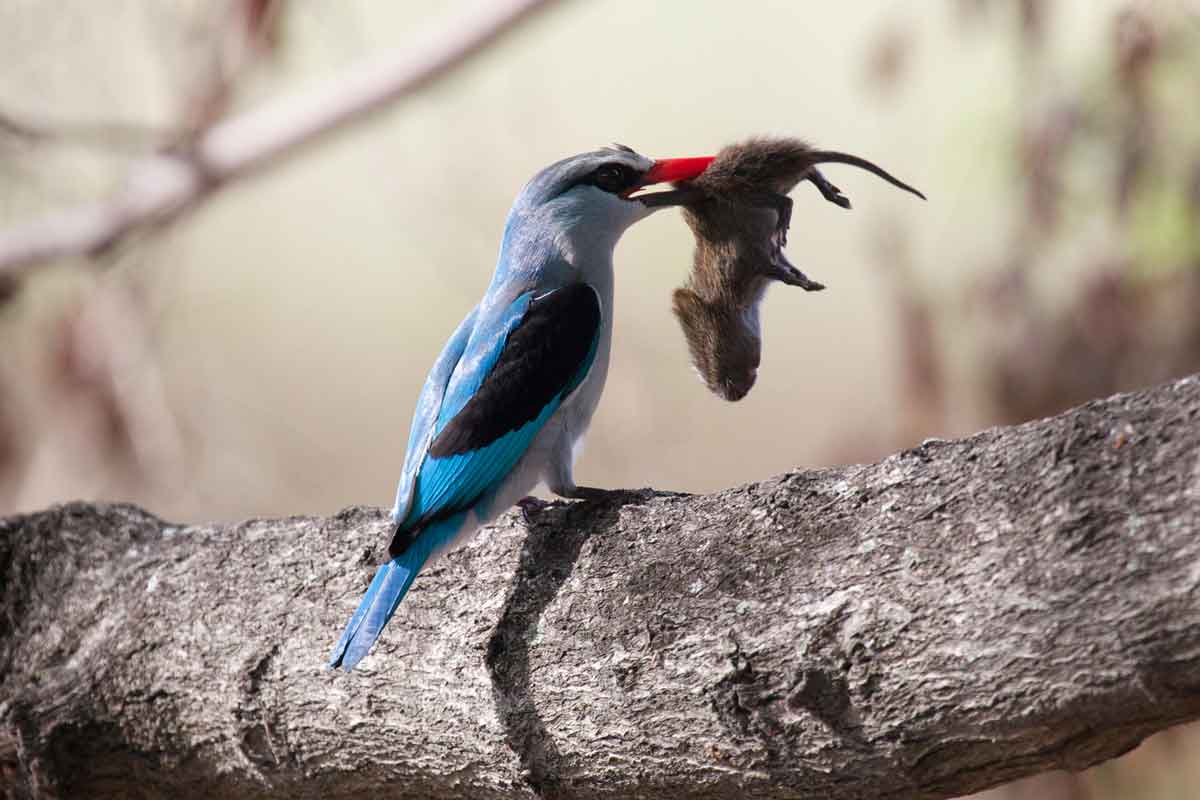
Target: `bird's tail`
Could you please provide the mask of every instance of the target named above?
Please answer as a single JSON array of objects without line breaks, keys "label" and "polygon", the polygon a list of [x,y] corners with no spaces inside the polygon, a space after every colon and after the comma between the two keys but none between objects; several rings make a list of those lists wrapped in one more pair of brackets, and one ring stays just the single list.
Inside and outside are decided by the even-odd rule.
[{"label": "bird's tail", "polygon": [[433,553],[447,544],[461,523],[461,517],[457,516],[432,524],[417,537],[404,552],[379,567],[369,587],[334,648],[327,665],[331,668],[341,667],[348,672],[366,655],[410,588],[417,574]]}]

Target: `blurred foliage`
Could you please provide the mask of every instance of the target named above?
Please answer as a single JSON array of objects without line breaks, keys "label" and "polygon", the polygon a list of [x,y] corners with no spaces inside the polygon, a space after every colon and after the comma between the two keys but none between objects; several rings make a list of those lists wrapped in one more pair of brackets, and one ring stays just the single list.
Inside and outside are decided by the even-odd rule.
[{"label": "blurred foliage", "polygon": [[[1008,424],[1051,415],[1092,398],[1143,386],[1200,370],[1200,122],[1200,27],[1195,14],[1176,4],[1132,3],[1112,15],[1109,40],[1094,50],[1089,68],[1076,76],[1063,76],[1045,48],[1054,5],[1053,0],[1029,0],[1019,3],[961,0],[957,6],[966,37],[1007,29],[1017,41],[1023,97],[1017,119],[1002,123],[1012,131],[1014,185],[1011,231],[989,263],[970,271],[956,303],[930,292],[897,292],[906,368],[901,377],[911,418],[906,437],[945,428],[945,421],[929,414],[948,405],[935,332],[967,340],[977,396],[987,424]],[[867,63],[877,85],[893,84],[902,58],[894,36],[884,36]],[[906,287],[913,271],[897,265],[900,233],[891,229],[881,249],[890,270],[904,269]],[[1102,233],[1079,244],[1081,230],[1102,224]],[[995,24],[985,29],[981,23],[990,16]]]}]

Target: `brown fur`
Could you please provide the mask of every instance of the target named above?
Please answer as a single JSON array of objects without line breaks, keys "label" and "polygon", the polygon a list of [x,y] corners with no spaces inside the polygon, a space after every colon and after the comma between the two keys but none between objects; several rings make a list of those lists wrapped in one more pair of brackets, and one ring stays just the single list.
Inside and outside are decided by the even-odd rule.
[{"label": "brown fur", "polygon": [[777,280],[812,291],[824,289],[795,268],[783,253],[791,204],[786,195],[802,180],[812,180],[826,198],[848,208],[849,204],[816,168],[816,164],[832,161],[862,167],[913,193],[921,194],[869,162],[847,154],[815,150],[801,140],[757,138],[723,148],[705,171],[693,180],[676,184],[676,188],[698,192],[697,199],[684,205],[684,217],[696,239],[692,271],[685,285],[674,292],[672,308],[683,329],[693,364],[709,389],[730,402],[743,398],[754,385],[761,356],[761,336],[757,311],[770,281]]}]

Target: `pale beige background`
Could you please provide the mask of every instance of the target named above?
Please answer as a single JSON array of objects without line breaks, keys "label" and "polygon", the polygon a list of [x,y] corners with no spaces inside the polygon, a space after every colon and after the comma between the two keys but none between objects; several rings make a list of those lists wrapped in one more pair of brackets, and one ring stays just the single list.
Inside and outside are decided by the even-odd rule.
[{"label": "pale beige background", "polygon": [[[749,133],[796,134],[873,158],[928,193],[926,205],[850,167],[827,170],[856,205],[846,214],[803,186],[797,193],[791,258],[831,288],[819,296],[776,287],[765,302],[765,360],[757,388],[744,402],[730,405],[708,394],[693,377],[667,303],[690,263],[690,235],[675,212],[662,213],[631,230],[617,250],[618,316],[610,381],[577,472],[584,483],[704,491],[838,459],[846,438],[870,441],[889,434],[894,401],[892,318],[878,285],[872,234],[891,219],[910,229],[914,261],[935,285],[979,261],[1009,224],[995,209],[1013,156],[1003,127],[1016,102],[1015,55],[1008,37],[961,34],[946,3],[660,2],[578,2],[555,8],[434,88],[243,185],[231,189],[126,264],[151,284],[166,391],[187,438],[186,480],[145,500],[163,514],[190,519],[285,513],[327,513],[350,503],[389,504],[417,391],[443,340],[487,284],[506,212],[516,190],[536,169],[567,154],[617,140],[654,156],[702,155]],[[10,0],[0,14],[0,51],[9,53],[0,81],[3,105],[50,118],[169,119],[196,42],[162,39],[172,31],[153,2],[65,3],[61,14]],[[457,7],[366,2],[298,4],[289,17],[279,58],[254,74],[239,104],[249,106],[292,91],[405,40],[425,23],[451,19]],[[117,173],[112,163],[70,150],[44,158],[26,179],[0,187],[0,221],[12,222],[36,208],[57,205]],[[1064,70],[1088,68],[1091,41],[1104,34],[1111,2],[1060,2],[1052,49]],[[909,30],[917,45],[906,84],[882,103],[865,90],[864,52],[883,32]],[[33,508],[87,491],[90,481],[49,469],[21,492],[20,507]],[[967,431],[975,422],[967,406],[954,432]]]},{"label": "pale beige background", "polygon": [[[616,333],[611,376],[576,476],[592,485],[707,491],[794,469],[882,455],[915,434],[902,424],[895,308],[881,284],[879,234],[893,226],[907,233],[909,264],[953,319],[963,286],[998,258],[1016,223],[1014,124],[1022,111],[1107,73],[1114,0],[1055,1],[1042,64],[1021,64],[1011,3],[996,2],[975,31],[955,18],[955,2],[652,2],[579,0],[556,7],[432,88],[247,182],[231,187],[175,227],[109,259],[107,275],[67,263],[43,270],[0,310],[0,409],[20,428],[11,491],[0,490],[0,514],[77,498],[130,499],[179,521],[330,512],[351,504],[390,505],[418,387],[446,336],[487,285],[508,205],[523,182],[541,167],[566,155],[617,140],[653,156],[698,156],[751,133],[790,134],[872,158],[929,194],[924,204],[853,168],[829,167],[828,174],[855,202],[852,214],[832,207],[806,186],[797,191],[790,257],[830,289],[819,296],[777,286],[764,304],[765,354],[758,385],[745,401],[730,405],[708,394],[692,374],[668,299],[690,265],[691,237],[676,212],[661,213],[631,230],[619,247]],[[0,114],[46,121],[110,121],[160,126],[177,119],[206,56],[205,1],[2,0],[0,9]],[[89,440],[105,422],[51,387],[59,317],[74,302],[93,303],[114,285],[137,287],[150,311],[145,346],[123,353],[115,392],[159,421],[140,432],[140,466],[130,478],[106,462]],[[235,105],[248,108],[297,91],[460,13],[464,3],[296,1],[285,19],[277,52],[241,80]],[[127,166],[121,153],[87,147],[26,147],[0,136],[0,226],[103,192]],[[1104,797],[1191,797],[1200,778],[1184,769],[1187,735],[1175,733],[1170,746],[1150,747],[1087,775],[1090,790]],[[937,342],[948,369],[950,407],[936,434],[959,435],[986,425],[968,341],[953,328]],[[1113,243],[1107,217],[1080,212],[1044,251],[1038,280],[1051,292],[1072,286],[1074,254],[1105,252]],[[886,97],[870,88],[865,60],[873,45],[888,34],[912,41],[903,81]],[[1078,797],[1079,784],[1048,777],[1008,796]],[[1185,29],[1197,32],[1193,2],[1132,3],[1188,18]],[[1200,130],[1194,117],[1178,129]]]}]

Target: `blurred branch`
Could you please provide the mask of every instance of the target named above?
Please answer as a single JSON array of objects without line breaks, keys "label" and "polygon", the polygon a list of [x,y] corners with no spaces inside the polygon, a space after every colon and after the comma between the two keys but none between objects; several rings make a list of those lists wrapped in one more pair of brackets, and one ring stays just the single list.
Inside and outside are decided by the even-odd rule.
[{"label": "blurred branch", "polygon": [[[171,220],[229,180],[239,179],[289,152],[421,88],[466,60],[533,12],[550,4],[551,0],[485,0],[462,14],[448,29],[418,39],[417,45],[396,50],[378,63],[365,64],[306,93],[215,124],[175,151],[156,154],[134,165],[122,189],[103,201],[64,211],[0,233],[0,275],[16,272],[58,257],[100,252],[137,227]],[[37,131],[8,119],[8,127],[27,135]]]},{"label": "blurred branch", "polygon": [[1059,417],[905,451],[876,464],[792,474],[708,496],[622,491],[603,501],[552,505],[528,527],[512,514],[426,571],[369,658],[352,675],[323,670],[324,658],[383,554],[388,521],[381,509],[351,509],[331,518],[293,518],[179,527],[132,507],[76,504],[0,521],[0,770],[17,796],[471,797],[946,798],[1054,768],[1080,769],[1128,751],[1151,733],[1200,715],[1200,376],[1192,378],[1087,404]]},{"label": "blurred branch", "polygon": [[[233,99],[238,78],[261,56],[272,51],[278,43],[283,0],[233,0],[226,9],[201,6],[201,14],[195,24],[195,38],[209,43],[202,67],[191,76],[190,85],[184,91],[182,135],[192,142],[195,137],[215,124],[224,116]],[[178,148],[182,139],[177,138],[174,143]]]}]

